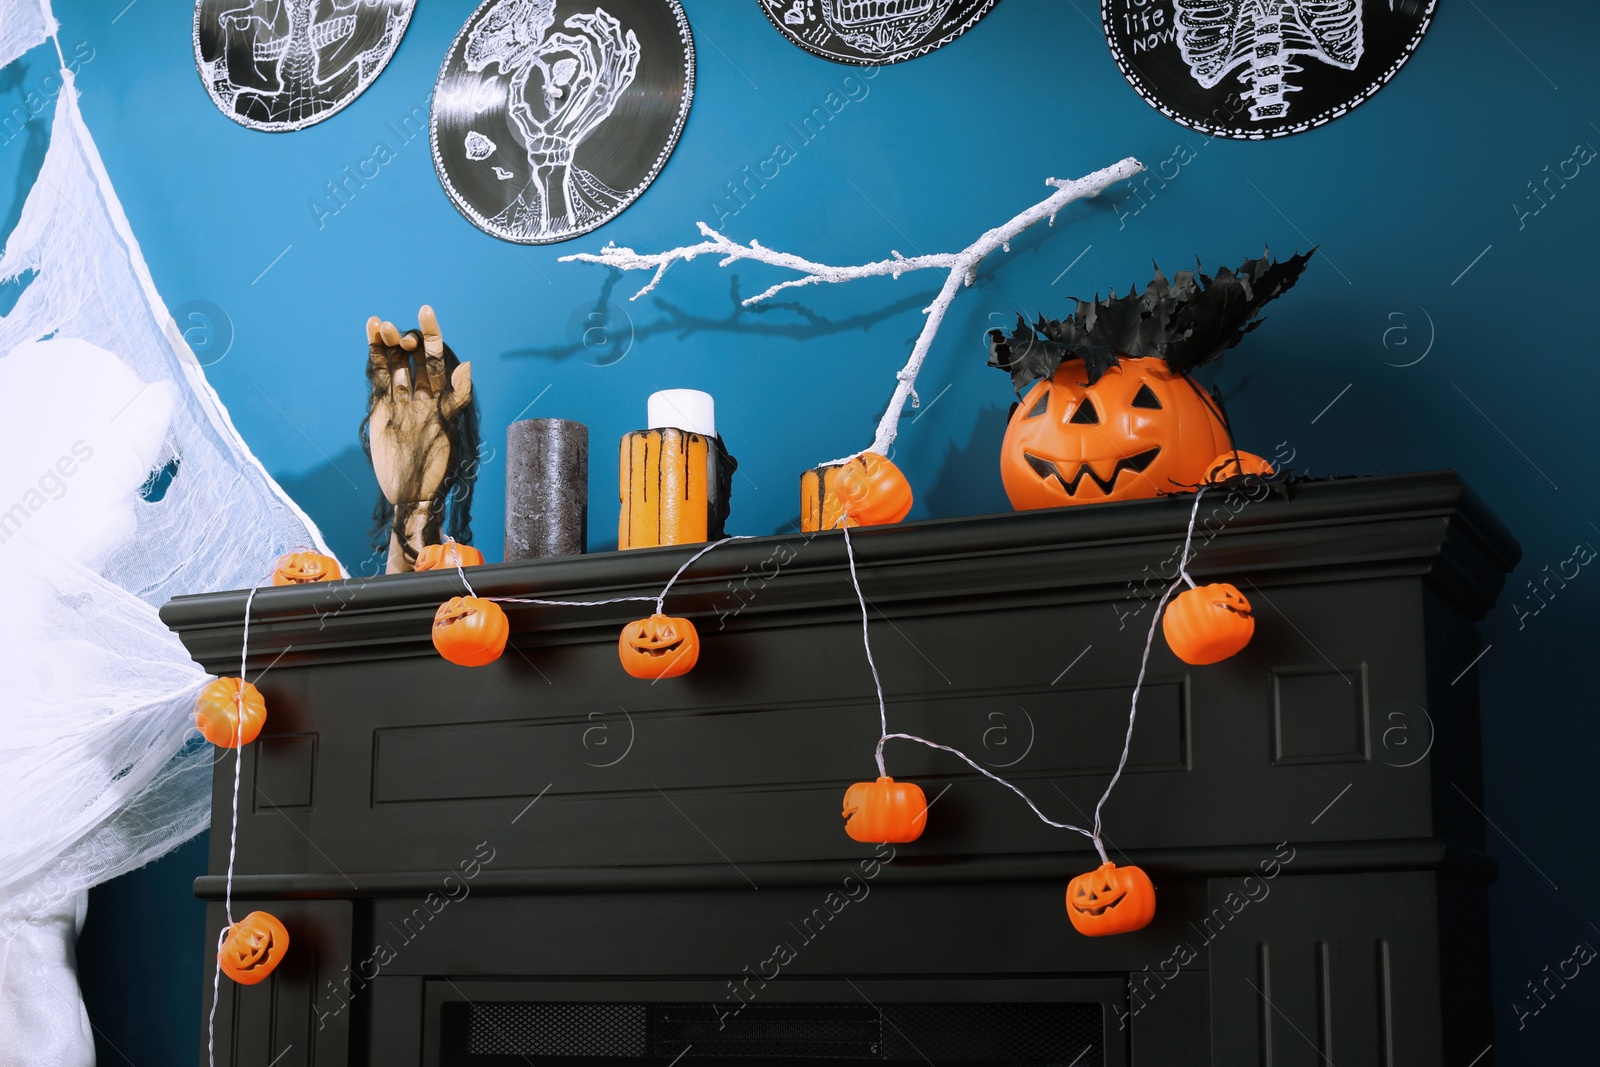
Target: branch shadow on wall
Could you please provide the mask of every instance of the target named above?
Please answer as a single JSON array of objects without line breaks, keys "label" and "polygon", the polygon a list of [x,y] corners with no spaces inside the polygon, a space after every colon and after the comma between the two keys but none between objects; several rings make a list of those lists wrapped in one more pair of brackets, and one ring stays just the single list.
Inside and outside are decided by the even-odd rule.
[{"label": "branch shadow on wall", "polygon": [[[704,333],[810,340],[856,331],[866,332],[879,323],[911,311],[921,311],[936,297],[936,287],[905,295],[897,300],[845,318],[831,319],[796,301],[770,301],[748,307],[743,306],[739,274],[732,274],[729,283],[729,311],[721,319],[697,314],[657,296],[651,303],[661,315],[649,323],[632,323],[628,334],[633,345],[657,335],[675,335],[680,341]],[[563,360],[595,351],[580,331],[580,337],[557,344],[513,349],[501,354],[507,358],[535,358]],[[612,303],[613,292],[624,275],[622,271],[610,270],[595,299],[592,313],[610,318],[610,308],[624,306]],[[795,317],[791,319],[775,318],[784,312]]]}]

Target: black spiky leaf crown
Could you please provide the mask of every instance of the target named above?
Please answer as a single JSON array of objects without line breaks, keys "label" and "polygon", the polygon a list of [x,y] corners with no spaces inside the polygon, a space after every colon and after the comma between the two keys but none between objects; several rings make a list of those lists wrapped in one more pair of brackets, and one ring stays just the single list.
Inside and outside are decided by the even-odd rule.
[{"label": "black spiky leaf crown", "polygon": [[1170,282],[1157,266],[1154,279],[1141,291],[1089,301],[1074,298],[1077,307],[1071,317],[1057,321],[1040,316],[1031,327],[1019,313],[1016,329],[1008,336],[998,329],[989,330],[990,365],[1008,371],[1018,393],[1035,381],[1052,377],[1063,361],[1082,359],[1091,385],[1122,356],[1163,358],[1172,372],[1185,374],[1217,357],[1262,323],[1261,308],[1294,285],[1316,249],[1281,262],[1273,261],[1269,252],[1234,269],[1222,268],[1212,277],[1200,270],[1178,272]]}]

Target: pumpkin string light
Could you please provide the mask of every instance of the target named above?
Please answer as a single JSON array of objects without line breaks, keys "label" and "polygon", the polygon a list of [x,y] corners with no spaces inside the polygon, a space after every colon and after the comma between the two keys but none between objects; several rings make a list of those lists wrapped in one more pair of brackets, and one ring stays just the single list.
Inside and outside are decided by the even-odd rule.
[{"label": "pumpkin string light", "polygon": [[[753,535],[731,535],[704,545],[680,565],[657,596],[633,595],[589,601],[572,601],[506,596],[480,597],[472,587],[459,558],[454,560],[455,569],[470,598],[488,604],[509,603],[564,607],[593,607],[632,602],[648,602],[654,604],[654,612],[650,618],[633,622],[623,629],[622,642],[626,642],[630,632],[646,623],[658,628],[665,623],[670,624],[683,632],[681,643],[671,642],[672,649],[681,649],[684,654],[671,656],[670,661],[654,673],[638,673],[627,657],[624,647],[619,643],[624,669],[636,677],[647,678],[653,682],[685,673],[693,666],[698,655],[698,637],[691,622],[686,619],[665,616],[665,600],[673,586],[692,565],[709,552],[734,540],[748,539]],[[497,651],[494,656],[481,662],[486,663],[499,656]]]},{"label": "pumpkin string light", "polygon": [[[1148,879],[1138,867],[1124,867],[1120,876],[1106,851],[1103,834],[1103,809],[1123,775],[1130,753],[1141,690],[1145,679],[1156,630],[1168,602],[1183,584],[1196,587],[1186,568],[1193,550],[1193,535],[1202,498],[1209,487],[1199,486],[1191,509],[1178,566],[1178,574],[1163,592],[1149,627],[1131,697],[1127,728],[1122,749],[1114,772],[1095,807],[1091,829],[1051,819],[1016,785],[982,766],[961,750],[906,732],[889,732],[883,686],[871,651],[868,608],[857,571],[849,524],[840,525],[846,551],[849,575],[861,609],[863,644],[877,696],[881,733],[875,749],[875,759],[880,782],[889,781],[883,749],[889,740],[906,740],[952,754],[979,773],[1014,792],[1043,823],[1054,828],[1074,831],[1090,839],[1102,863],[1098,875],[1115,876],[1123,884],[1149,885]],[[1139,911],[1091,929],[1073,912],[1074,926],[1090,936],[1134,930],[1146,925],[1153,914],[1153,892],[1133,895]],[[850,807],[850,797],[866,783],[859,783],[847,793],[846,808]]]}]

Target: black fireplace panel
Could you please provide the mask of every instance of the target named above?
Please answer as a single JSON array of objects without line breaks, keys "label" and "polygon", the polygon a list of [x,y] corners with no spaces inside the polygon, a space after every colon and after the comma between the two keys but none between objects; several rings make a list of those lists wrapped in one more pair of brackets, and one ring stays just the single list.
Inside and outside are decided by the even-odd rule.
[{"label": "black fireplace panel", "polygon": [[[427,1029],[433,1034],[424,1063],[441,1067],[508,1067],[534,1062],[551,1067],[713,1067],[770,1061],[777,1067],[937,1064],[947,1067],[1095,1067],[1124,1063],[1126,1038],[1115,1023],[1125,1003],[1121,982],[1044,980],[900,981],[800,981],[781,991],[788,1000],[740,1005],[739,1000],[609,1001],[533,1000],[528,997],[560,988],[543,982],[459,983],[448,979],[429,983]],[[697,982],[568,986],[569,995],[591,995],[626,988],[662,996],[703,993],[713,987]],[[883,992],[905,999],[879,999]]]},{"label": "black fireplace panel", "polygon": [[1104,1011],[1099,1003],[975,1003],[787,1004],[749,1005],[734,1015],[725,1004],[624,1004],[500,1002],[443,1005],[443,1067],[495,1067],[536,1058],[555,1067],[651,1067],[659,1063],[784,1061],[785,1067],[812,1062],[832,1065],[916,1063],[1104,1067]]},{"label": "black fireplace panel", "polygon": [[[1491,1042],[1484,889],[1496,870],[1484,844],[1475,630],[1520,555],[1508,533],[1451,472],[1300,483],[1260,501],[1209,496],[1193,577],[1236,582],[1254,604],[1258,631],[1238,657],[1204,668],[1186,667],[1155,639],[1126,774],[1104,810],[1113,858],[1145,867],[1161,901],[1152,925],[1124,937],[1082,938],[1063,915],[1063,884],[1098,861],[1084,841],[1033,820],[1017,797],[943,753],[895,742],[890,772],[921,783],[938,806],[923,838],[881,856],[842,833],[839,796],[870,773],[879,719],[844,547],[838,534],[738,540],[696,561],[673,587],[670,610],[694,618],[704,645],[696,671],[655,687],[622,675],[615,636],[638,606],[566,609],[507,604],[512,644],[499,662],[471,672],[439,660],[427,636],[437,603],[460,590],[458,575],[430,573],[259,591],[251,602],[250,661],[272,715],[244,760],[233,908],[267,907],[286,921],[295,948],[261,986],[224,989],[217,1013],[217,1061],[235,1067],[482,1067],[531,1061],[543,1067],[891,1063],[1181,1067],[1444,1067],[1469,1061]],[[1188,529],[1191,501],[1180,498],[859,530],[852,540],[892,727],[954,744],[1014,781],[1056,818],[1088,820],[1118,754],[1153,605],[1151,581]],[[655,594],[696,548],[677,547],[480,567],[471,576],[480,595],[586,600]],[[208,671],[237,672],[244,592],[176,599],[162,613]],[[207,959],[222,921],[229,835],[219,834],[197,894],[211,902]],[[791,560],[750,599],[731,592],[783,547]],[[232,774],[215,777],[214,826],[232,815]],[[776,980],[758,981],[778,942],[800,947]],[[759,993],[731,1023],[724,1014],[747,979]]]}]

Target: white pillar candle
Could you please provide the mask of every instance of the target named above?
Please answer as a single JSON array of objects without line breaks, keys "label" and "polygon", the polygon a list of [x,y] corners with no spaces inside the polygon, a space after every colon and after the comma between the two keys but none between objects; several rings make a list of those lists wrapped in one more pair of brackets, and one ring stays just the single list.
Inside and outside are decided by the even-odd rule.
[{"label": "white pillar candle", "polygon": [[714,398],[703,391],[688,389],[671,389],[654,392],[648,397],[647,412],[649,429],[675,428],[709,437],[716,437]]}]

